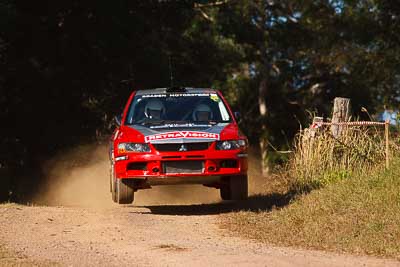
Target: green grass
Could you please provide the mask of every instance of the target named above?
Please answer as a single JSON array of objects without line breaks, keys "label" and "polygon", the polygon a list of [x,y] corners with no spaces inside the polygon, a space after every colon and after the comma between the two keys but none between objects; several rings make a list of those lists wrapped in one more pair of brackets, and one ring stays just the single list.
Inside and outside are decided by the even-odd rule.
[{"label": "green grass", "polygon": [[221,227],[233,231],[242,236],[268,243],[281,246],[290,246],[360,254],[373,255],[400,259],[400,158],[393,160],[390,170],[376,168],[369,173],[347,176],[309,193],[296,198],[286,207],[269,211],[243,211],[221,215]]}]

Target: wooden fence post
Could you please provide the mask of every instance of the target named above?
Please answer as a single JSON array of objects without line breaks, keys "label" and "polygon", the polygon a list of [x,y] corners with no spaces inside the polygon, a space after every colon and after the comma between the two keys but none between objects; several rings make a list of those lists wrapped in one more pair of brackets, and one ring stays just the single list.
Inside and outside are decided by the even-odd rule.
[{"label": "wooden fence post", "polygon": [[314,117],[313,120],[311,127],[309,129],[309,137],[310,137],[314,138],[319,129],[322,125],[323,121],[323,117]]},{"label": "wooden fence post", "polygon": [[[348,98],[344,98],[338,97],[334,99],[334,105],[332,118],[332,122],[335,123],[341,122],[345,122],[349,121],[350,115],[350,99]],[[336,138],[340,136],[342,133],[344,126],[340,125],[332,125],[331,128],[332,135]]]},{"label": "wooden fence post", "polygon": [[386,149],[385,147],[386,161],[386,166],[387,170],[389,167],[390,159],[389,138],[389,126],[390,128],[389,120],[386,120],[385,123],[385,143]]}]

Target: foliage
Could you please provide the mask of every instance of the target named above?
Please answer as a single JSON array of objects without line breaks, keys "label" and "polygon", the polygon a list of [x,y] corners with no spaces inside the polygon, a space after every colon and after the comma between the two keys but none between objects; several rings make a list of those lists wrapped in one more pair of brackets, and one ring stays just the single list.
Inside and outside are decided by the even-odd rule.
[{"label": "foliage", "polygon": [[231,43],[218,37],[210,25],[203,23],[192,1],[130,1],[118,0],[113,2],[101,1],[55,1],[42,1],[36,2],[22,1],[17,4],[11,0],[3,0],[0,5],[0,53],[0,86],[1,92],[0,96],[2,128],[0,135],[0,181],[1,187],[0,198],[8,197],[9,187],[17,187],[21,182],[18,178],[28,181],[24,172],[29,172],[29,187],[33,191],[40,178],[41,163],[67,147],[95,139],[100,140],[107,139],[112,128],[111,119],[121,111],[122,106],[133,89],[170,86],[170,62],[175,84],[208,87],[213,81],[222,83],[230,70],[239,61],[240,51],[233,49]]},{"label": "foliage", "polygon": [[[236,43],[246,54],[247,72],[243,71],[235,73],[235,82],[228,84],[233,90],[245,92],[246,99],[266,98],[268,110],[267,116],[263,121],[257,108],[244,106],[245,120],[254,125],[266,125],[268,139],[277,147],[287,148],[287,140],[292,140],[298,129],[298,124],[307,125],[306,110],[315,111],[324,116],[329,116],[333,98],[339,96],[351,98],[354,109],[354,115],[362,119],[367,118],[360,108],[367,105],[372,112],[380,111],[384,105],[395,107],[399,105],[399,72],[395,65],[399,62],[398,28],[399,6],[395,1],[336,1],[287,0],[283,1],[233,1],[226,5],[220,7],[216,16],[216,23],[221,25],[220,35],[235,39]],[[246,127],[254,143],[264,133],[260,132],[261,127]],[[267,84],[267,91],[265,95],[259,95],[259,86],[264,80]],[[243,80],[249,81],[244,85]]]}]

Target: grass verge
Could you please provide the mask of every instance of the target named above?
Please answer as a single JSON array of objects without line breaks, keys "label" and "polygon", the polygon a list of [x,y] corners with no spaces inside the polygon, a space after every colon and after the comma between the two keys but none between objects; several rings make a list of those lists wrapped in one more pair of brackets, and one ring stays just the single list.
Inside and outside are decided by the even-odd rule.
[{"label": "grass verge", "polygon": [[220,216],[221,227],[237,233],[241,236],[280,246],[290,246],[341,252],[346,252],[396,258],[400,260],[400,157],[393,161],[390,170],[377,168],[367,174],[358,174],[330,184],[294,199],[291,204],[283,208],[270,211],[241,211],[233,213],[224,214]]}]

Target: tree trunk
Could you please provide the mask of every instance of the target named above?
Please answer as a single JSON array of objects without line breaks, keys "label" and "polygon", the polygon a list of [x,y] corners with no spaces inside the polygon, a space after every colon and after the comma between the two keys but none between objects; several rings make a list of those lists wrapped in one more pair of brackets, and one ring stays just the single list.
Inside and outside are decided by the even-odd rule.
[{"label": "tree trunk", "polygon": [[[348,98],[344,98],[338,97],[334,99],[334,105],[332,118],[332,122],[334,123],[341,122],[345,122],[349,121],[350,115],[350,99]],[[342,133],[344,126],[340,125],[332,125],[331,128],[332,135],[336,138],[340,137]]]},{"label": "tree trunk", "polygon": [[258,100],[260,116],[261,118],[261,134],[259,138],[259,142],[261,155],[261,165],[262,175],[266,177],[269,173],[268,152],[268,143],[266,134],[267,128],[266,122],[267,112],[266,98],[267,90],[267,81],[268,80],[264,79],[260,82],[259,89]]}]

